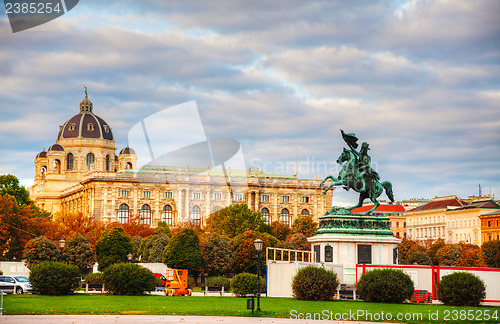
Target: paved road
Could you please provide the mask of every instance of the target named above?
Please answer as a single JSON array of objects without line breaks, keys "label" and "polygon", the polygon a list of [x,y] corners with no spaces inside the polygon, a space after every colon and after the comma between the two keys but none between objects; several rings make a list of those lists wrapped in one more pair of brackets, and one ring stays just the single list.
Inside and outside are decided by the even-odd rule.
[{"label": "paved road", "polygon": [[[108,323],[131,324],[150,324],[154,323],[169,324],[179,323],[184,324],[243,324],[247,323],[258,324],[309,324],[318,323],[318,320],[305,320],[289,319],[267,318],[235,317],[192,316],[176,316],[154,315],[5,315],[0,317],[0,323],[5,324],[65,324],[101,324]],[[351,324],[356,323],[367,324],[372,322],[323,321],[320,322],[323,323]],[[384,324],[381,321],[376,324]]]}]

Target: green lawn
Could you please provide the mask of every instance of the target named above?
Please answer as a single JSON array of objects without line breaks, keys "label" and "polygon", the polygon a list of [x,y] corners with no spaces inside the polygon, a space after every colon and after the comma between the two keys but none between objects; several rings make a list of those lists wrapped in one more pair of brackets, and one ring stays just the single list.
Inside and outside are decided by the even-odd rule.
[{"label": "green lawn", "polygon": [[[4,296],[4,314],[8,315],[19,314],[126,314],[171,315],[203,315],[226,316],[252,316],[251,311],[246,309],[246,299],[231,297],[201,297],[195,296],[187,297],[181,296],[171,297],[150,295],[140,296],[114,296],[103,294],[77,294],[68,296],[8,295]],[[358,320],[416,323],[428,322],[435,323],[496,323],[500,322],[500,307],[483,306],[475,308],[471,307],[452,307],[441,305],[419,304],[385,304],[367,303],[359,301],[300,301],[290,298],[277,298],[265,297],[261,299],[261,313],[255,312],[254,316],[292,318],[309,317],[319,319],[335,319],[335,315],[340,316],[345,313],[344,320]],[[436,320],[429,320],[429,314],[437,316]],[[397,319],[398,314],[410,320]],[[393,319],[388,319],[388,312]],[[485,320],[489,313],[490,319]],[[446,314],[449,320],[446,322]]]}]

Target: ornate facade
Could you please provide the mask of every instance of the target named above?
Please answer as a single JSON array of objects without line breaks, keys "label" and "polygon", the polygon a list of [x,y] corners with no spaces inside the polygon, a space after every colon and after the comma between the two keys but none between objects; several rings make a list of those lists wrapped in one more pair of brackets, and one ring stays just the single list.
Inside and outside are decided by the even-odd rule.
[{"label": "ornate facade", "polygon": [[116,147],[111,127],[101,118],[93,113],[93,105],[86,95],[84,100],[80,103],[80,112],[64,123],[60,128],[56,143],[38,154],[35,159],[35,184],[29,188],[31,197],[39,206],[50,212],[66,211],[81,212],[85,215],[107,222],[127,222],[133,217],[139,217],[143,223],[154,226],[160,221],[165,221],[172,226],[187,221],[203,224],[210,213],[235,203],[246,203],[253,211],[260,211],[268,223],[279,221],[291,225],[293,219],[306,215],[310,215],[317,219],[331,207],[332,194],[323,195],[319,187],[320,180],[304,180],[294,176],[273,175],[257,170],[206,169],[171,166],[147,166],[137,169],[137,156],[132,148],[126,147],[115,156]]}]

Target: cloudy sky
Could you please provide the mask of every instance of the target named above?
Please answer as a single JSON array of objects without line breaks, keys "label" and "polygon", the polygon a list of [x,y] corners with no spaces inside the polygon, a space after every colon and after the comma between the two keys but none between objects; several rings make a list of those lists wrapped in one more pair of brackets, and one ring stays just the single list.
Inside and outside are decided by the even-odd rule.
[{"label": "cloudy sky", "polygon": [[[59,126],[78,112],[86,84],[96,113],[111,125],[119,149],[126,146],[129,129],[139,121],[168,107],[196,100],[207,137],[231,137],[241,143],[247,166],[262,169],[266,172],[294,174],[297,160],[299,176],[312,179],[338,170],[335,162],[344,145],[339,129],[356,134],[360,140],[370,144],[373,165],[384,179],[392,182],[397,200],[448,195],[477,195],[479,182],[485,194],[491,192],[500,198],[500,17],[500,2],[496,0],[473,1],[429,0],[397,1],[297,1],[292,0],[236,1],[142,1],[82,0],[75,8],[62,17],[35,28],[13,34],[3,7],[0,16],[0,174],[13,173],[27,186],[33,183],[35,155],[55,142]],[[340,204],[356,200],[356,193],[335,190],[334,199]]]}]

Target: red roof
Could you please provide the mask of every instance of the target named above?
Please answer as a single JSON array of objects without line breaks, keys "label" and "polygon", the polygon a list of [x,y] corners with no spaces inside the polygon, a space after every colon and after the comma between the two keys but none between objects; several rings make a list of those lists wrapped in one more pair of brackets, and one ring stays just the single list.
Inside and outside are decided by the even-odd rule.
[{"label": "red roof", "polygon": [[467,204],[456,197],[448,199],[436,200],[435,200],[421,206],[419,206],[409,211],[411,212],[427,210],[438,209],[446,208],[455,206],[456,207],[463,207],[467,205]]},{"label": "red roof", "polygon": [[[375,211],[388,212],[404,212],[405,210],[403,206],[401,205],[384,205],[380,204],[375,210]],[[359,207],[352,210],[350,212],[357,213],[365,212],[373,208],[374,205],[366,205]]]}]

